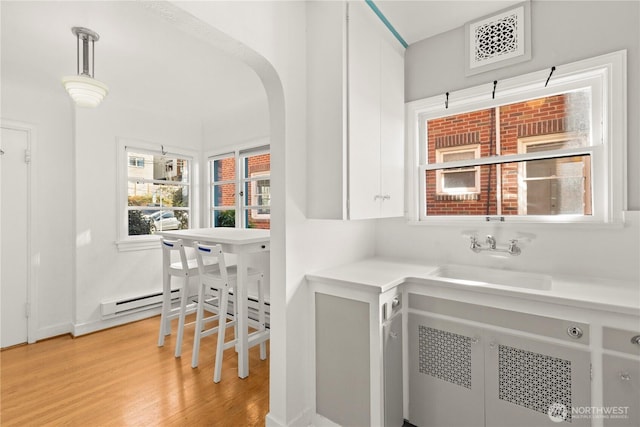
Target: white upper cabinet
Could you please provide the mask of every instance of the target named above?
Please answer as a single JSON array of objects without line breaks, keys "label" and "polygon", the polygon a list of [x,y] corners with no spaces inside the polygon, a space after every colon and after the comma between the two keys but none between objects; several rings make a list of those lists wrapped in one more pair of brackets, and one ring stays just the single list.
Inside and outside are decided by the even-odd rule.
[{"label": "white upper cabinet", "polygon": [[403,216],[404,210],[404,49],[370,8],[363,2],[309,2],[307,8],[307,60],[308,166],[307,199],[308,217],[326,219],[359,219]]}]

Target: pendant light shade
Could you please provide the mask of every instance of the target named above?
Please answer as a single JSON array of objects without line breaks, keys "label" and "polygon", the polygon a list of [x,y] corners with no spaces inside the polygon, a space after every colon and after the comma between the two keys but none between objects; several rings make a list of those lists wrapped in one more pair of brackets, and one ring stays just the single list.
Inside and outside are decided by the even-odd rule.
[{"label": "pendant light shade", "polygon": [[72,33],[76,36],[77,42],[77,75],[63,77],[62,82],[65,88],[78,107],[97,107],[108,93],[108,87],[103,83],[94,78],[94,61],[95,57],[94,50],[95,42],[99,40],[99,35],[91,30],[80,27],[72,27]]}]

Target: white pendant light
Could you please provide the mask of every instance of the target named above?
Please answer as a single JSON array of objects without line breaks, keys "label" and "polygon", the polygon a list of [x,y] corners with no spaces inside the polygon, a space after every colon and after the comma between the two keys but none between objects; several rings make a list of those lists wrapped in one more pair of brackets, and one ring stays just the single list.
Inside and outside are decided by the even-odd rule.
[{"label": "white pendant light", "polygon": [[[103,83],[94,78],[94,61],[95,57],[94,50],[95,42],[99,40],[99,35],[93,31],[86,28],[78,27],[72,27],[72,33],[76,36],[77,42],[77,75],[63,77],[62,82],[65,88],[78,107],[97,107],[108,93],[108,87]],[[89,56],[91,56],[91,67],[89,67]],[[82,54],[79,46],[82,41]],[[79,59],[82,55],[82,61]]]}]

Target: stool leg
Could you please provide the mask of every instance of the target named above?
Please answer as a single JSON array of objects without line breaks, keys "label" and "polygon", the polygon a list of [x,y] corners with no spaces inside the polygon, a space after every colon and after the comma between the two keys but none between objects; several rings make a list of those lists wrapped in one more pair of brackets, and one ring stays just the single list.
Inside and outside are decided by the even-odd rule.
[{"label": "stool leg", "polygon": [[186,312],[186,304],[188,297],[189,280],[189,276],[185,276],[183,286],[180,292],[180,306],[178,327],[176,344],[175,351],[175,357],[180,357],[181,355],[182,344],[184,332],[184,328]]},{"label": "stool leg", "polygon": [[[258,318],[260,326],[259,330],[262,334],[266,329],[265,301],[264,300],[263,278],[261,277],[258,281],[258,303],[259,307],[258,312]],[[266,342],[264,341],[260,343],[260,359],[265,360],[267,356],[266,351]]]},{"label": "stool leg", "polygon": [[[238,317],[237,292],[237,288],[236,288],[233,293],[233,294],[230,298],[230,299],[232,303],[232,314],[234,321],[235,319],[234,328],[234,336],[237,341],[238,333],[238,320],[237,315]],[[228,308],[227,306],[224,312],[224,315],[227,316],[228,312]],[[238,346],[236,343],[235,348],[235,352],[238,353]]]},{"label": "stool leg", "polygon": [[227,284],[224,288],[220,289],[220,298],[219,305],[220,303],[217,345],[215,360],[214,373],[213,381],[216,383],[220,383],[224,348],[226,327],[227,320],[226,309],[228,306],[229,289]]},{"label": "stool leg", "polygon": [[171,276],[167,274],[164,274],[163,281],[163,298],[160,323],[158,345],[160,347],[164,346],[165,336],[171,334],[170,325],[169,312],[171,309],[171,291],[170,293],[171,285]]},{"label": "stool leg", "polygon": [[204,327],[203,323],[204,311],[205,285],[200,278],[200,283],[198,295],[198,301],[196,313],[196,322],[195,326],[194,339],[192,359],[192,368],[196,368],[198,366],[199,356],[199,351],[201,335],[202,331]]}]

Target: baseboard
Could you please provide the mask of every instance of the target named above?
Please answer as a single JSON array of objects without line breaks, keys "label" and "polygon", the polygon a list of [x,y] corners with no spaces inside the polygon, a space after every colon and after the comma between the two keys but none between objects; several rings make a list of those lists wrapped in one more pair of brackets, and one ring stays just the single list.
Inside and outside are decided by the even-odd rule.
[{"label": "baseboard", "polygon": [[270,412],[266,415],[265,422],[265,427],[286,427],[284,423],[283,423],[279,420],[275,419],[275,417]]},{"label": "baseboard", "polygon": [[81,323],[77,323],[73,325],[72,335],[76,337],[96,332],[102,330],[122,325],[140,320],[159,315],[161,312],[161,307],[157,307],[152,309],[151,309],[111,318]]},{"label": "baseboard", "polygon": [[42,328],[37,329],[35,332],[34,342],[66,334],[72,333],[73,329],[72,323],[60,323],[62,324],[53,325]]},{"label": "baseboard", "polygon": [[271,413],[268,413],[265,420],[265,427],[308,427],[313,425],[311,422],[311,410],[306,410],[301,413],[289,423],[285,423],[280,420],[276,419]]},{"label": "baseboard", "polygon": [[312,416],[311,425],[315,427],[340,427],[340,425],[328,419],[323,416],[316,413],[315,412]]}]

